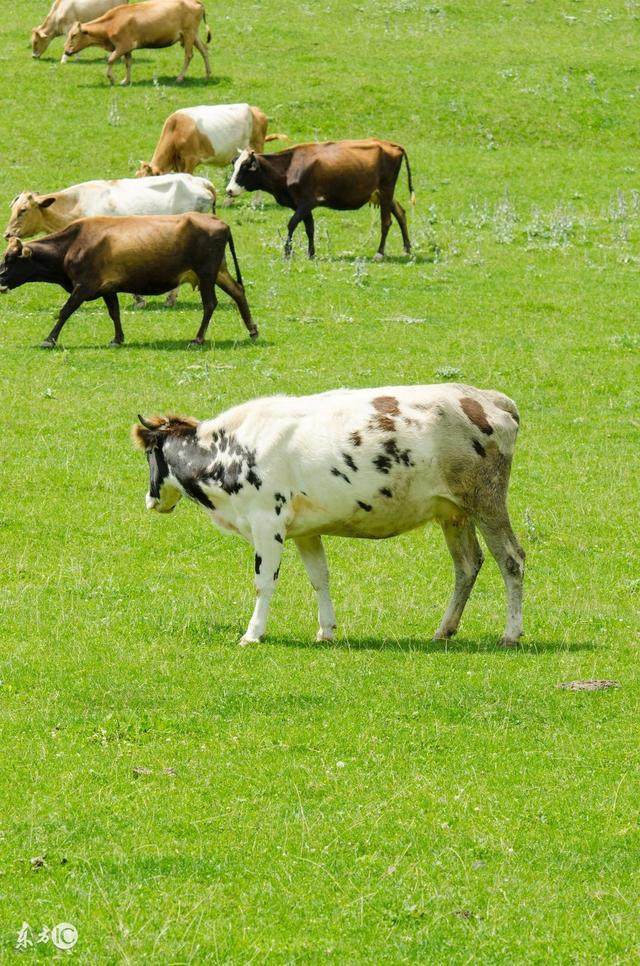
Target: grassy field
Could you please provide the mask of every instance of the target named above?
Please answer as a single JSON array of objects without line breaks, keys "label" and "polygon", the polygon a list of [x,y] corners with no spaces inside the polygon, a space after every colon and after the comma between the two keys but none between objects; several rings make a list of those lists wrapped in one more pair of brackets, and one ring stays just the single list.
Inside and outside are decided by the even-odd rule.
[{"label": "grassy field", "polygon": [[[39,63],[30,59],[28,31],[45,13],[46,0],[26,0],[3,11],[0,33],[2,207],[21,189],[52,190],[89,178],[128,176],[152,150],[166,114],[180,106],[246,100],[261,107],[293,141],[378,134],[406,145],[419,201],[409,220],[416,257],[402,257],[399,231],[392,226],[385,264],[372,263],[378,235],[377,211],[317,214],[317,262],[306,261],[302,228],[290,264],[280,258],[287,213],[270,202],[253,211],[248,197],[221,213],[231,224],[261,340],[250,345],[234,306],[222,295],[204,350],[187,350],[199,320],[198,297],[184,288],[178,307],[124,312],[125,348],[108,350],[112,327],[102,303],[84,307],[69,321],[55,353],[37,349],[65,295],[56,287],[28,286],[0,300],[1,389],[0,960],[53,956],[51,942],[15,953],[19,927],[74,923],[80,936],[72,955],[80,962],[625,963],[640,957],[638,523],[640,180],[640,2],[389,0],[208,3],[214,78],[206,85],[197,53],[184,86],[172,83],[182,59],[178,48],[134,55],[133,88],[108,90],[102,54],[90,51],[60,67],[61,39]],[[315,646],[315,602],[293,547],[287,547],[266,641],[251,650],[236,647],[253,605],[251,550],[214,530],[192,504],[165,518],[144,512],[147,466],[128,440],[135,414],[172,410],[205,418],[253,395],[450,379],[500,389],[516,399],[523,417],[511,484],[511,518],[528,554],[524,646],[500,651],[504,596],[496,565],[488,559],[455,640],[430,644],[451,588],[450,561],[438,528],[379,543],[327,540],[340,632],[335,646]],[[558,682],[591,677],[616,679],[620,689],[582,694],[557,690]],[[227,172],[208,171],[222,189]],[[408,199],[403,171],[398,197]]]}]

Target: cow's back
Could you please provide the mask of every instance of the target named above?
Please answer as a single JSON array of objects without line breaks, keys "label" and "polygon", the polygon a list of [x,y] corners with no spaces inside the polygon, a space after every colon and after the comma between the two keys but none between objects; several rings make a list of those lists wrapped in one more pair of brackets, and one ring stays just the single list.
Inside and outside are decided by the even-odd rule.
[{"label": "cow's back", "polygon": [[252,131],[252,116],[249,104],[234,104],[230,105],[202,105],[177,111],[172,117],[186,117],[195,125],[199,133],[209,141],[218,163],[225,164],[235,160],[238,150],[248,146]]}]

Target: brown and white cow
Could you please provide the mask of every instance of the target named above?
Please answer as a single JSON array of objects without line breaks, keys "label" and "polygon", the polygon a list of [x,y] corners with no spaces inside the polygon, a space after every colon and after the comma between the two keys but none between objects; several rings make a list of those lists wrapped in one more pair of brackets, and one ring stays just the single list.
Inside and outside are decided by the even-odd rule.
[{"label": "brown and white cow", "polygon": [[[99,18],[89,22],[76,22],[69,31],[64,52],[68,57],[90,46],[99,46],[109,51],[107,74],[110,83],[114,84],[113,65],[119,58],[124,58],[126,75],[121,84],[129,84],[131,80],[132,51],[136,49],[149,49],[169,47],[179,42],[184,47],[184,63],[177,80],[178,84],[183,81],[193,55],[194,45],[203,57],[207,79],[211,76],[207,47],[198,37],[199,24],[206,19],[204,5],[198,0],[144,0],[129,6],[122,4],[114,8]],[[207,26],[207,44],[212,37]]]},{"label": "brown and white cow", "polygon": [[507,619],[502,644],[515,645],[522,633],[522,591],[525,555],[511,527],[507,506],[507,491],[519,420],[516,404],[502,393],[461,384],[330,391],[315,396],[258,398],[205,421],[175,417],[155,417],[133,427],[134,442],[147,453],[151,473],[146,507],[161,512],[171,512],[182,495],[198,502],[219,529],[242,536],[253,548],[257,603],[241,644],[259,641],[265,632],[269,605],[278,578],[284,541],[295,541],[317,596],[319,616],[318,640],[332,640],[336,621],[329,590],[328,570],[321,537],[327,535],[375,539],[388,538],[436,520],[441,525],[454,564],[455,590],[434,637],[447,638],[455,633],[484,558],[476,534],[477,526],[500,568],[507,593]]},{"label": "brown and white cow", "polygon": [[[45,282],[60,285],[70,294],[59,314],[57,323],[42,344],[43,348],[53,348],[64,323],[84,302],[102,298],[114,324],[115,334],[111,345],[118,346],[124,342],[118,298],[120,292],[144,295],[159,295],[174,289],[181,283],[187,282],[199,288],[203,307],[202,323],[192,344],[202,344],[210,320],[217,303],[214,289],[216,284],[233,298],[252,338],[257,338],[258,331],[251,317],[229,227],[215,216],[197,213],[172,216],[93,217],[81,219],[60,231],[25,245],[17,238],[11,238],[0,267],[0,292],[5,292],[30,282]],[[237,281],[221,273],[227,243],[234,261]]]},{"label": "brown and white cow", "polygon": [[403,158],[406,165],[411,202],[415,202],[408,156],[403,147],[388,141],[368,139],[302,144],[268,155],[245,149],[236,160],[232,177],[227,186],[227,195],[234,198],[244,191],[264,190],[273,195],[278,204],[294,209],[294,214],[288,224],[288,235],[285,245],[285,255],[290,256],[293,233],[300,221],[304,222],[308,240],[308,252],[311,259],[315,254],[313,209],[320,206],[335,210],[356,210],[368,203],[379,204],[381,216],[381,240],[375,260],[383,260],[386,240],[393,214],[401,229],[405,252],[410,253],[411,247],[404,208],[393,197]]},{"label": "brown and white cow", "polygon": [[[52,39],[66,33],[75,22],[95,19],[114,7],[128,3],[128,0],[54,0],[49,12],[44,21],[33,29],[31,35],[32,56],[37,59],[46,51]],[[63,53],[61,63],[66,62],[67,56]]]},{"label": "brown and white cow", "polygon": [[249,148],[258,152],[263,152],[265,142],[288,139],[284,134],[267,135],[268,117],[257,107],[244,103],[223,105],[203,105],[179,110],[169,115],[165,122],[157,145],[149,162],[141,161],[136,177],[155,176],[171,172],[183,172],[192,173],[199,164],[206,163],[218,166],[224,166],[234,161],[240,151]]}]

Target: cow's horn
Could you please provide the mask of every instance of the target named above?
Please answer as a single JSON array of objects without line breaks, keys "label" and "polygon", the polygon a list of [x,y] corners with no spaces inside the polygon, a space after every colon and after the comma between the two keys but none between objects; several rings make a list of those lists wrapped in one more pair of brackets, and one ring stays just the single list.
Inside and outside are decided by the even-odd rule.
[{"label": "cow's horn", "polygon": [[142,415],[138,414],[138,418],[140,423],[146,428],[150,430],[154,430],[158,428],[156,426],[145,419]]}]

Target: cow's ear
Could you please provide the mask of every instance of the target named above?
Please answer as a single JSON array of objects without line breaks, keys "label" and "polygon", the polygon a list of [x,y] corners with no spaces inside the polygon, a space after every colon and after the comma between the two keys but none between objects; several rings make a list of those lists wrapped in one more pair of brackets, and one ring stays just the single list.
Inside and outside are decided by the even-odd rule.
[{"label": "cow's ear", "polygon": [[55,201],[55,196],[50,196],[42,199],[37,202],[39,208],[43,209],[51,206]]}]

